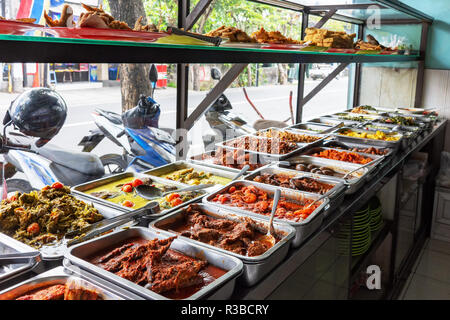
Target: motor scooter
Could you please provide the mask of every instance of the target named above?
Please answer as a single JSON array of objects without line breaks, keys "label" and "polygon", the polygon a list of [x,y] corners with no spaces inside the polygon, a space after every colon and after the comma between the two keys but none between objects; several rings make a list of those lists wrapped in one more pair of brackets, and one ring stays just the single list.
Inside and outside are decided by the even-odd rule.
[{"label": "motor scooter", "polygon": [[[203,135],[203,140],[205,151],[209,151],[215,149],[215,143],[243,135],[252,134],[259,130],[271,127],[280,127],[280,128],[288,126],[287,122],[290,118],[284,121],[265,120],[248,97],[244,87],[243,89],[245,96],[260,118],[251,125],[250,126],[249,122],[239,115],[233,112],[233,107],[226,95],[222,93],[216,101],[209,107],[205,113],[205,118],[213,132],[209,133]],[[221,79],[222,75],[219,69],[215,68],[211,68],[211,78],[218,81]]]}]

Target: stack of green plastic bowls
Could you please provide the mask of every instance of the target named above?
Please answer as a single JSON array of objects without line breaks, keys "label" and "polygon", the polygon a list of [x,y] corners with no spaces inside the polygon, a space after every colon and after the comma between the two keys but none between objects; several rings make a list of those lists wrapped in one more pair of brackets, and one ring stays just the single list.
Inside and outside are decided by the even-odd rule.
[{"label": "stack of green plastic bowls", "polygon": [[382,208],[381,203],[378,197],[374,196],[369,202],[370,227],[371,232],[374,233],[381,229],[383,225]]},{"label": "stack of green plastic bowls", "polygon": [[[353,217],[353,237],[351,242],[352,246],[351,251],[353,256],[358,256],[363,254],[367,251],[370,246],[371,242],[371,229],[370,227],[371,217],[369,213],[369,208],[368,206],[357,212],[356,211]],[[338,249],[341,254],[346,255],[349,253],[349,249],[351,237],[351,220],[342,225],[341,229],[337,236],[338,240]]]}]

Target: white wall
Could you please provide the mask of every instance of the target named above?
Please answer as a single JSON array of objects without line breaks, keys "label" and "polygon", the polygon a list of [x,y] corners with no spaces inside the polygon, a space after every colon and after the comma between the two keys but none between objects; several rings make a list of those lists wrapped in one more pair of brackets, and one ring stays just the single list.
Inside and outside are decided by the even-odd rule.
[{"label": "white wall", "polygon": [[[385,107],[403,107],[414,106],[415,92],[417,76],[417,69],[413,69],[405,68],[401,69],[378,67],[362,67],[360,105],[364,104]],[[450,120],[450,70],[425,69],[423,100],[422,107],[429,108],[436,108],[440,115]],[[450,151],[450,124],[447,126],[445,148],[446,151]]]}]

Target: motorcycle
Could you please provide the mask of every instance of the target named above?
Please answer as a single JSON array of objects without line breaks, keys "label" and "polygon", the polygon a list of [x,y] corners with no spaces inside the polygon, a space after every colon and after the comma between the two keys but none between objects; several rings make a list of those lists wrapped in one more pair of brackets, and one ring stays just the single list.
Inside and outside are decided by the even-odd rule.
[{"label": "motorcycle", "polygon": [[[1,177],[4,183],[3,188],[3,198],[5,193],[18,191],[24,193],[58,182],[71,186],[104,177],[104,168],[98,156],[74,151],[66,151],[54,145],[47,143],[59,132],[65,121],[67,108],[63,99],[54,91],[44,88],[36,88],[24,93],[12,103],[4,119],[3,136],[0,136],[0,152],[5,160],[1,164]],[[14,178],[17,172],[22,172],[27,179]],[[20,132],[11,131],[7,133],[7,129],[11,126],[18,128]],[[38,137],[40,140],[34,141],[32,137]],[[42,117],[36,117],[37,113]]]},{"label": "motorcycle", "polygon": [[[213,131],[213,133],[209,133],[203,136],[203,140],[205,151],[209,151],[215,149],[215,143],[243,135],[252,134],[259,130],[271,127],[278,127],[282,128],[287,126],[286,122],[291,118],[284,121],[265,120],[261,114],[250,100],[244,88],[243,88],[245,96],[253,108],[261,119],[257,120],[252,126],[240,116],[232,112],[233,108],[228,98],[222,93],[216,101],[209,107],[205,113],[205,118],[209,125]],[[211,68],[211,78],[218,81],[220,80],[222,76],[220,70],[216,68]]]},{"label": "motorcycle", "polygon": [[139,172],[170,163],[176,161],[175,152],[175,146],[176,142],[172,137],[170,129],[158,129],[158,123],[160,112],[159,106],[152,98],[141,95],[138,106],[128,111],[121,116],[116,113],[99,109],[96,109],[93,116],[97,129],[91,131],[90,134],[82,138],[79,145],[83,147],[82,152],[91,152],[105,137],[123,149],[123,155],[113,154],[107,154],[100,157],[107,174],[119,173],[129,169]]},{"label": "motorcycle", "polygon": [[174,130],[166,128],[159,129],[160,105],[153,98],[158,78],[158,73],[156,67],[152,64],[149,74],[149,79],[152,86],[152,91],[151,96],[147,97],[141,95],[137,106],[125,112],[122,116],[113,112],[100,109],[96,109],[93,115],[97,129],[90,131],[90,134],[82,138],[79,145],[83,147],[82,152],[90,152],[106,137],[118,146],[123,150],[122,155],[114,154],[107,154],[100,157],[107,174],[113,174],[122,172],[129,169],[134,171],[139,172],[170,163],[176,161],[176,142],[172,136]]}]

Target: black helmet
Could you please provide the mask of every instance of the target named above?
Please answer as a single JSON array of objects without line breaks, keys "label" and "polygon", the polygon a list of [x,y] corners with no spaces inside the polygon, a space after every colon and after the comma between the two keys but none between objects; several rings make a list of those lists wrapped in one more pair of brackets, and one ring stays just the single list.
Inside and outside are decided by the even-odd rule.
[{"label": "black helmet", "polygon": [[42,138],[36,143],[43,145],[55,136],[61,129],[65,121],[67,114],[67,105],[61,96],[55,91],[45,88],[34,88],[19,95],[11,104],[8,110],[8,114],[5,116],[4,123],[5,124],[12,120],[12,123],[24,134],[29,136]]}]

